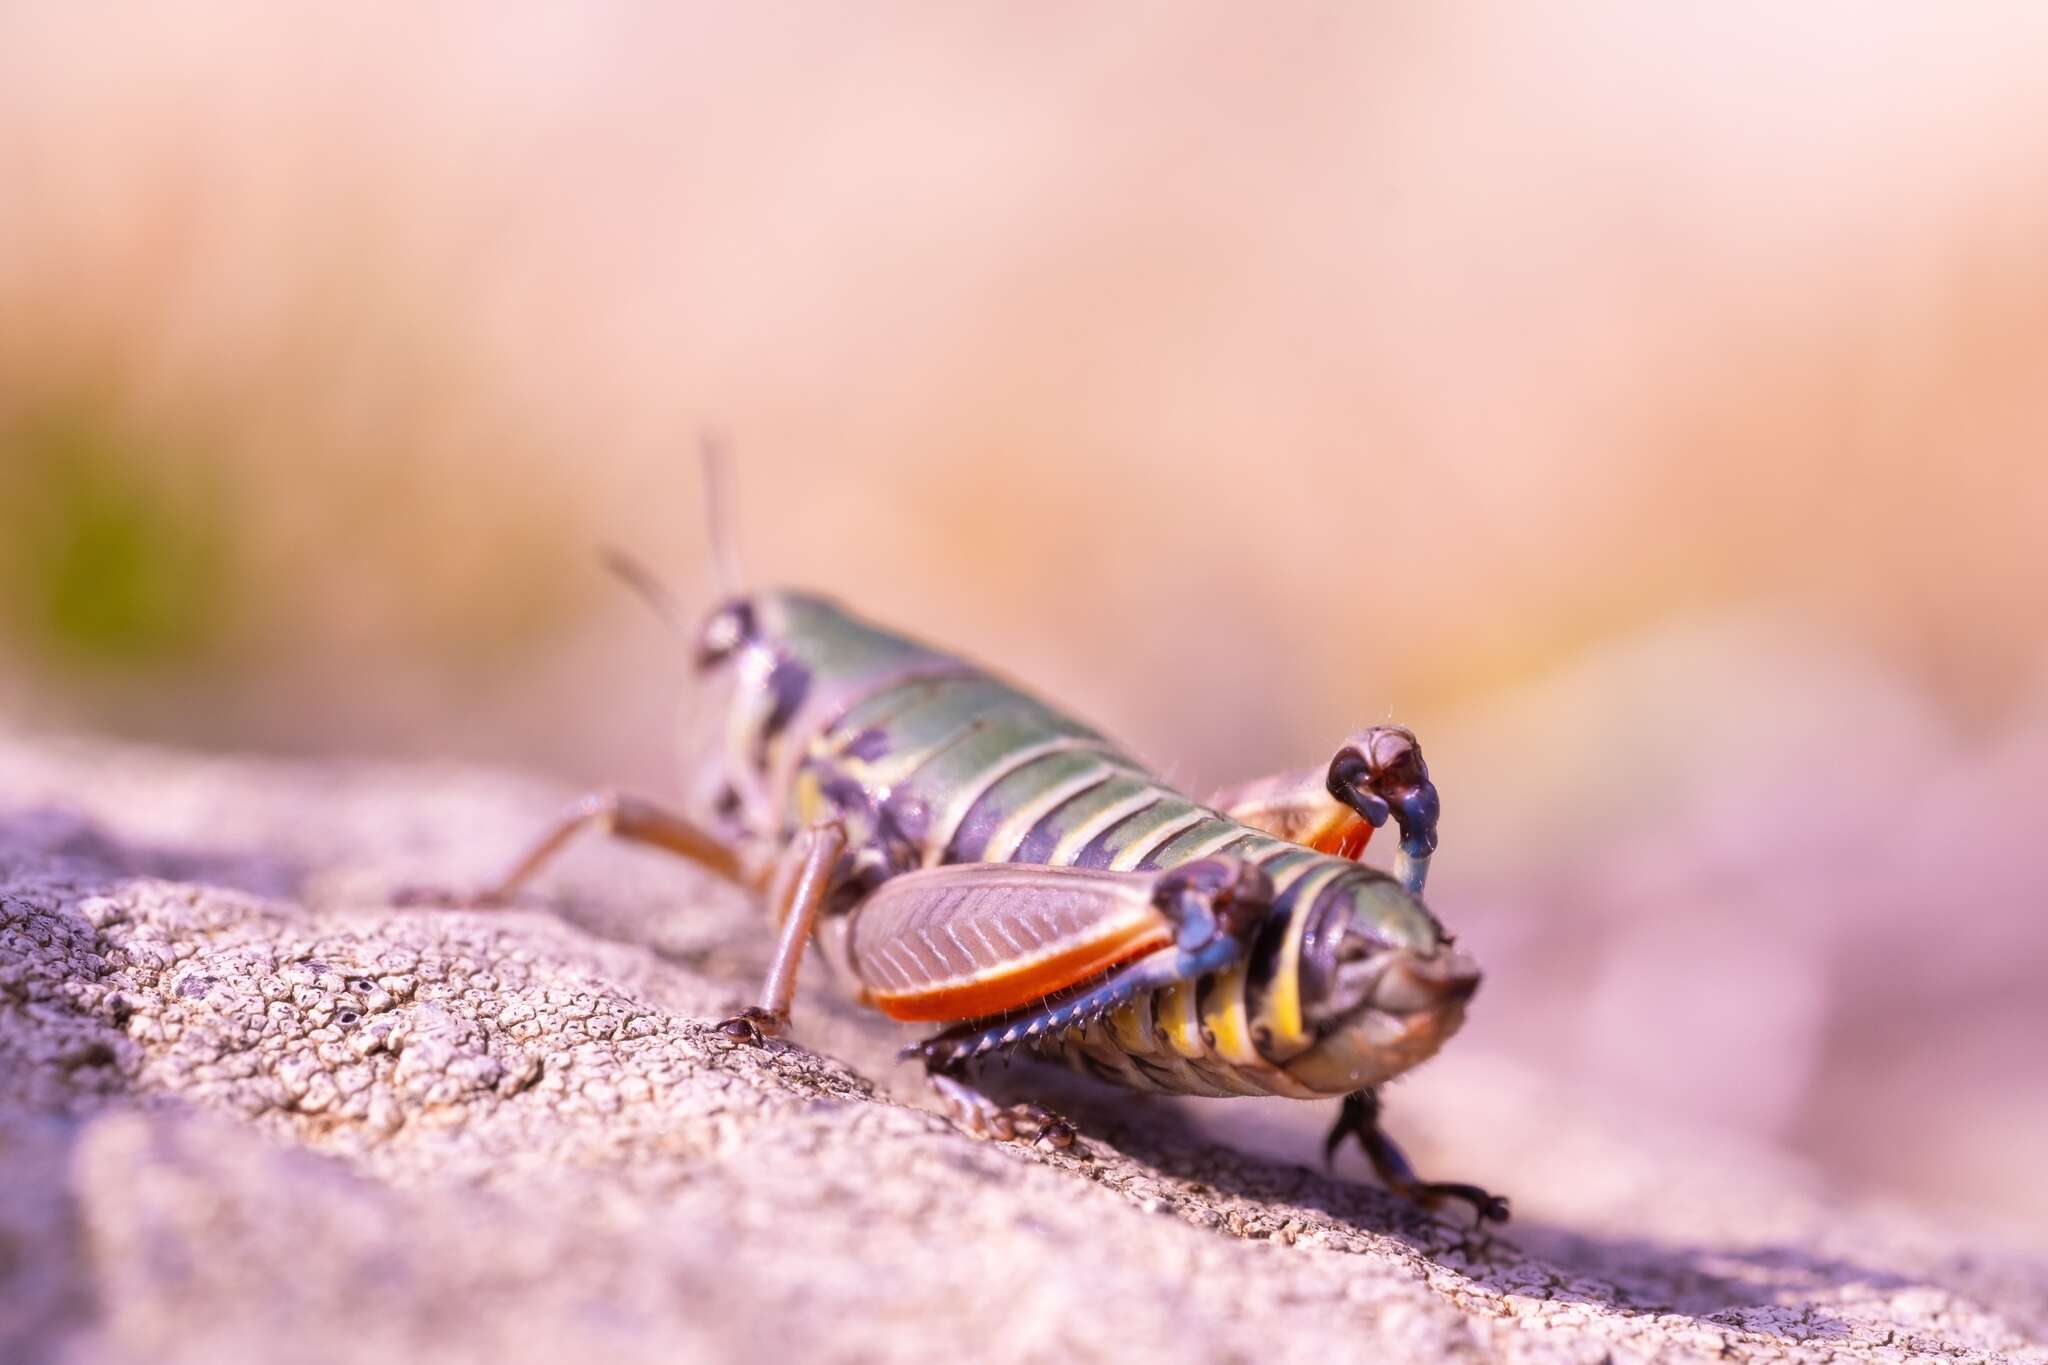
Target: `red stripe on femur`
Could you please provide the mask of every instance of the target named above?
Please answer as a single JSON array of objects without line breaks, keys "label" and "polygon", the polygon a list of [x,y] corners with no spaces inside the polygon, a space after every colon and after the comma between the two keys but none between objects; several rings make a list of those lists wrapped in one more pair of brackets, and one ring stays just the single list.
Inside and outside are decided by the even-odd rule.
[{"label": "red stripe on femur", "polygon": [[1111,932],[1063,946],[1058,952],[1019,963],[1003,963],[968,978],[957,979],[910,991],[872,992],[873,1003],[889,1017],[906,1022],[951,1022],[988,1017],[1028,1005],[1172,942],[1171,927],[1156,918],[1112,925]]}]

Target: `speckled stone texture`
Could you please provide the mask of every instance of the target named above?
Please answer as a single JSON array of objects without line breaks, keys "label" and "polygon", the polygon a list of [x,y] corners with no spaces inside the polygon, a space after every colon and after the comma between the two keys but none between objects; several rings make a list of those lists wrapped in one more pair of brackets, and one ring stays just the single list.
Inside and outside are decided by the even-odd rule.
[{"label": "speckled stone texture", "polygon": [[[492,913],[393,908],[399,885],[476,880],[549,816],[566,793],[523,779],[456,769],[279,764],[76,741],[0,740],[0,1361],[148,1361],[1241,1360],[2048,1360],[2048,1264],[1909,1211],[1832,1200],[1810,1171],[1692,1134],[1656,1131],[1475,1054],[1466,1084],[1400,1111],[1419,1154],[1512,1191],[1518,1220],[1490,1241],[1423,1217],[1370,1186],[1218,1143],[1198,1107],[1141,1101],[1021,1068],[1004,1081],[1055,1095],[1086,1136],[1067,1154],[969,1139],[920,1106],[918,1085],[890,1060],[902,1037],[808,983],[794,1045],[738,1046],[706,1025],[746,1000],[768,945],[745,903],[670,862],[596,845],[580,848],[524,907]],[[1319,1113],[1277,1144],[1310,1156]]]}]

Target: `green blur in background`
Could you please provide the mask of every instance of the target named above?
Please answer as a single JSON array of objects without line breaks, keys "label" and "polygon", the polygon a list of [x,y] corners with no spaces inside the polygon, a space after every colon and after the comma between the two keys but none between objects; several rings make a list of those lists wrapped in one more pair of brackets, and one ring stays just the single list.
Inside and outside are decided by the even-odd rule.
[{"label": "green blur in background", "polygon": [[128,437],[103,407],[81,401],[34,409],[0,430],[0,552],[6,555],[4,582],[9,628],[25,652],[51,670],[145,669],[200,660],[219,653],[231,634],[236,608],[231,507],[204,462],[153,457],[147,443]]}]

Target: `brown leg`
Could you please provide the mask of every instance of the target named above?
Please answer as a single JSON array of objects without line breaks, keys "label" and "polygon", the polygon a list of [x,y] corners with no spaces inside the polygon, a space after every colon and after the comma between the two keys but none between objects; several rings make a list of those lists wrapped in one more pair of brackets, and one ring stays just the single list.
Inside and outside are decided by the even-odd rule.
[{"label": "brown leg", "polygon": [[729,846],[675,814],[645,799],[613,792],[593,792],[577,799],[500,880],[479,892],[457,896],[415,889],[400,895],[401,902],[486,906],[502,904],[518,893],[580,833],[595,828],[620,839],[665,849],[737,884],[746,885],[739,857]]},{"label": "brown leg", "polygon": [[1435,846],[1440,802],[1413,734],[1400,726],[1378,726],[1348,738],[1325,769],[1300,771],[1265,778],[1217,793],[1209,803],[1236,820],[1279,837],[1348,858],[1360,858],[1373,830],[1392,816],[1403,835],[1394,862],[1394,874],[1411,893],[1421,893]]},{"label": "brown leg", "polygon": [[1356,1138],[1381,1181],[1390,1189],[1431,1209],[1446,1198],[1466,1202],[1474,1208],[1477,1224],[1508,1221],[1510,1201],[1474,1185],[1456,1182],[1427,1182],[1420,1180],[1399,1148],[1379,1126],[1379,1104],[1375,1091],[1367,1088],[1346,1097],[1325,1143],[1326,1164],[1333,1160],[1337,1148],[1347,1136]]},{"label": "brown leg", "polygon": [[755,1041],[764,1036],[778,1036],[787,1028],[799,967],[819,912],[830,890],[836,866],[848,843],[844,828],[836,821],[825,821],[806,827],[784,852],[771,885],[771,900],[781,924],[774,955],[757,1004],[720,1023],[720,1030],[740,1040]]}]

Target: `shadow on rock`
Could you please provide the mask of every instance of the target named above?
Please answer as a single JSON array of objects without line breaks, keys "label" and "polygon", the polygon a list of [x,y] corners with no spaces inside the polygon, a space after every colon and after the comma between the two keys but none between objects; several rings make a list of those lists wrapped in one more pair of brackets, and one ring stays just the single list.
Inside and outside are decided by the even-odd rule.
[{"label": "shadow on rock", "polygon": [[89,878],[96,870],[110,881],[140,877],[221,887],[273,899],[296,896],[308,871],[295,861],[265,851],[156,846],[116,838],[85,815],[63,807],[43,805],[0,814],[0,858],[17,865],[23,860],[60,862],[73,877]]},{"label": "shadow on rock", "polygon": [[[1174,1184],[1180,1213],[1228,1235],[1265,1240],[1295,1210],[1355,1235],[1360,1247],[1386,1239],[1401,1244],[1434,1268],[1484,1292],[1572,1303],[1634,1318],[1687,1318],[1706,1330],[1762,1332],[1790,1343],[1839,1341],[1852,1335],[1852,1323],[1821,1306],[1848,1293],[1906,1291],[1920,1282],[1894,1271],[1790,1246],[1666,1245],[1640,1238],[1606,1238],[1523,1220],[1500,1230],[1475,1228],[1460,1208],[1439,1217],[1380,1187],[1216,1144],[1183,1107],[1132,1097],[1052,1068],[1027,1063],[993,1070],[983,1081],[991,1093],[1050,1102],[1079,1124],[1085,1139],[1100,1140]],[[1211,1204],[1222,1208],[1222,1218],[1207,1217]]]}]

